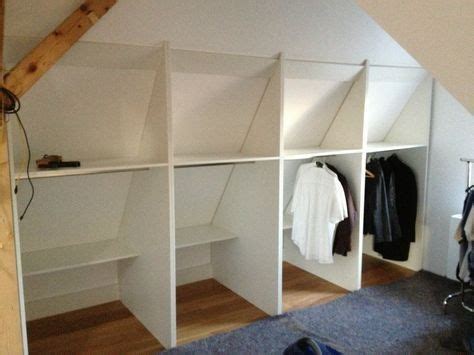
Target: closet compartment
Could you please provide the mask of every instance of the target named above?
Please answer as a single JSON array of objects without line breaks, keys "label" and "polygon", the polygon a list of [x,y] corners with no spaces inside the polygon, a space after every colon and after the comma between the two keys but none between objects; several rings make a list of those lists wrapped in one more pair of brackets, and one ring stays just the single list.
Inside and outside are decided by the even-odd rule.
[{"label": "closet compartment", "polygon": [[[305,294],[301,297],[308,297],[323,298],[332,293],[340,293],[341,289],[333,285],[337,285],[347,290],[358,290],[361,285],[361,258],[362,254],[361,233],[361,214],[362,202],[361,195],[363,179],[362,171],[363,163],[363,155],[360,153],[333,155],[316,159],[319,161],[323,161],[335,167],[347,180],[357,214],[351,235],[351,251],[345,256],[335,254],[333,264],[321,264],[315,260],[306,260],[300,253],[298,248],[291,239],[292,227],[292,216],[287,213],[287,209],[293,194],[297,171],[301,164],[312,163],[312,159],[298,160],[288,160],[284,162],[283,205],[284,234],[283,241],[283,261],[297,267],[333,284],[326,284],[327,288],[321,296],[316,293],[321,294],[321,290],[316,291],[314,295]],[[282,300],[285,304],[285,296],[284,292]]]},{"label": "closet compartment", "polygon": [[359,65],[345,65],[287,60],[285,64],[284,97],[284,149],[283,154],[286,159],[301,159],[332,154],[340,154],[360,152],[363,146],[363,131],[364,107],[366,87],[366,67]]},{"label": "closet compartment", "polygon": [[281,68],[280,61],[276,59],[249,57],[242,56],[199,52],[172,49],[172,60],[173,131],[175,164],[179,166],[274,159],[279,156],[280,108],[281,94]]},{"label": "closet compartment", "polygon": [[[165,166],[167,162],[166,113],[166,95],[165,48],[145,47],[81,42],[76,45],[23,96],[21,114],[29,136],[32,153],[31,177],[66,176],[115,171],[134,170],[152,167]],[[45,154],[61,154],[64,160],[80,160],[81,168],[66,168],[55,170],[37,170],[34,161]],[[22,132],[16,128],[12,131],[15,144],[14,159],[17,178],[26,178],[26,151]],[[16,38],[7,47],[9,63],[14,63],[26,48],[31,48],[33,41],[28,39]]]},{"label": "closet compartment", "polygon": [[[279,161],[262,162],[258,161],[236,164],[228,164],[216,166],[184,167],[175,168],[176,246],[176,269],[178,290],[177,319],[178,342],[185,342],[193,339],[193,332],[206,327],[244,324],[252,319],[240,321],[241,317],[279,313],[279,302],[280,282],[279,278],[278,201]],[[223,299],[218,295],[210,302],[220,307],[219,315],[205,313],[203,301],[199,296],[200,290],[196,290],[190,283],[211,278],[230,290],[231,294]],[[226,306],[231,297],[237,297],[242,301]],[[191,302],[202,305],[191,310],[186,307]],[[216,292],[220,292],[220,286],[216,286]]]},{"label": "closet compartment", "polygon": [[[417,186],[417,204],[416,229],[415,242],[410,243],[410,249],[408,261],[395,261],[387,259],[382,260],[413,270],[418,271],[422,269],[424,237],[425,233],[426,197],[426,183],[427,175],[428,153],[427,147],[419,147],[417,148],[412,148],[368,154],[368,160],[373,157],[378,158],[382,157],[386,158],[395,153],[401,161],[410,167],[415,175]],[[365,235],[363,238],[363,253],[378,258],[383,258],[380,254],[374,251],[373,246],[373,235]]]},{"label": "closet compartment", "polygon": [[[18,209],[14,211],[17,222],[16,229],[20,237],[21,260],[25,289],[26,319],[31,320],[116,300],[120,300],[164,346],[169,347],[175,343],[174,241],[171,237],[172,209],[170,189],[172,172],[168,166],[169,93],[166,85],[169,75],[167,46],[156,48],[80,42],[23,97],[21,115],[28,133],[33,161],[45,154],[61,154],[65,160],[81,160],[81,167],[50,170],[39,170],[32,166],[30,175],[35,187],[36,195],[24,219],[18,222],[18,215],[22,213],[30,196],[24,157],[26,153],[21,132],[11,131],[18,190]],[[18,39],[13,52],[21,57],[21,48],[31,45],[27,39]]]},{"label": "closet compartment", "polygon": [[423,69],[413,68],[401,68],[379,67],[371,66],[370,70],[366,104],[365,123],[367,127],[367,152],[385,151],[427,146],[429,138],[429,125],[431,114],[432,79]]}]

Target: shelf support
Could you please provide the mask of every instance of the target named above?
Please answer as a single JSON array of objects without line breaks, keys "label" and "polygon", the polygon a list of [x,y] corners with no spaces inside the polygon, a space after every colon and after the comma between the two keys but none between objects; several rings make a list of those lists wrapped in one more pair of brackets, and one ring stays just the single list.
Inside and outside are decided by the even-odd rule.
[{"label": "shelf support", "polygon": [[5,86],[17,96],[21,97],[79,40],[81,36],[85,33],[115,4],[117,0],[87,0],[67,18],[52,32],[45,38],[7,73],[3,75]]}]

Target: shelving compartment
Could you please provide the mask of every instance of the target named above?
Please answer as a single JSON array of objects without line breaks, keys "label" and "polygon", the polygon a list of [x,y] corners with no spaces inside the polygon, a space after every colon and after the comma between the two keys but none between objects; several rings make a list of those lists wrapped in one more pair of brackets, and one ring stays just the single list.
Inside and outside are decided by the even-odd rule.
[{"label": "shelving compartment", "polygon": [[285,64],[284,97],[284,149],[283,154],[286,159],[303,159],[318,156],[353,153],[360,152],[363,146],[363,130],[364,108],[366,85],[366,67],[357,65],[341,65],[287,60]]},{"label": "shelving compartment", "polygon": [[[187,167],[175,168],[176,266],[176,283],[178,287],[177,320],[178,343],[189,341],[196,329],[212,325],[219,327],[240,322],[234,317],[246,316],[248,310],[252,314],[275,314],[279,313],[278,296],[279,291],[278,210],[278,187],[279,161],[264,161],[213,166]],[[242,307],[247,310],[238,315],[238,309],[221,309],[218,315],[198,307],[191,311],[179,300],[186,300],[186,304],[192,301],[192,296],[201,297],[199,292],[193,293],[193,289],[202,285],[216,282],[221,285],[215,289],[227,288],[234,299],[240,300],[235,307]],[[219,304],[227,300],[217,297],[212,303]],[[202,281],[212,278],[216,281]],[[192,282],[201,282],[195,286]]]},{"label": "shelving compartment", "polygon": [[198,165],[203,164],[266,160],[279,158],[279,147],[281,86],[280,60],[180,50],[172,50],[172,63],[173,130],[175,166]]},{"label": "shelving compartment", "polygon": [[[287,209],[293,195],[294,188],[297,171],[300,165],[311,162],[310,159],[285,161],[284,168],[283,201],[283,221],[287,221],[283,225],[283,261],[292,265],[286,268],[292,270],[294,266],[329,282],[334,286],[327,284],[331,291],[337,289],[334,284],[347,290],[356,290],[360,288],[360,274],[362,249],[361,238],[361,227],[360,212],[361,208],[362,168],[362,154],[358,153],[355,154],[347,154],[332,156],[321,158],[338,169],[347,179],[357,213],[356,220],[352,230],[351,241],[351,251],[345,256],[335,254],[333,264],[321,264],[317,261],[313,260],[306,260],[300,253],[298,248],[291,239],[292,227],[292,216],[288,214]],[[318,299],[321,295],[321,290],[314,290],[315,295],[307,294],[302,295],[302,297],[312,298]],[[285,292],[283,298],[285,304]],[[285,281],[285,274],[283,278]],[[283,288],[285,291],[285,284]]]},{"label": "shelving compartment", "polygon": [[[131,171],[167,165],[168,160],[166,130],[167,98],[165,89],[167,64],[164,47],[145,47],[81,42],[76,45],[22,97],[21,117],[28,133],[32,153],[31,178],[87,174],[115,171]],[[13,131],[15,169],[17,178],[26,179],[26,148],[22,132],[15,123]],[[81,160],[81,167],[52,170],[38,170],[34,162],[45,154],[61,154],[64,160]],[[14,38],[6,47],[8,63],[15,63],[22,53],[22,48],[32,46],[30,39]]]},{"label": "shelving compartment", "polygon": [[[424,230],[426,209],[426,180],[428,152],[427,147],[417,147],[419,148],[403,149],[375,153],[371,155],[377,158],[385,157],[386,158],[395,153],[400,160],[409,166],[414,172],[417,185],[417,207],[416,230],[415,242],[411,243],[410,248],[409,257],[407,261],[401,262],[384,259],[384,260],[412,270],[418,271],[422,269],[423,255],[423,249],[425,234]],[[373,250],[373,235],[365,235],[363,238],[363,253],[377,258],[382,259],[381,255]]]},{"label": "shelving compartment", "polygon": [[431,113],[432,79],[424,70],[415,68],[403,68],[371,67],[369,77],[365,120],[367,127],[367,152],[392,151],[403,149],[408,149],[427,146],[429,137],[429,124]]},{"label": "shelving compartment", "polygon": [[[33,161],[45,154],[59,154],[66,160],[80,160],[82,167],[51,170],[31,169],[36,195],[25,217],[19,224],[19,231],[26,302],[26,319],[31,320],[117,300],[121,301],[146,328],[167,348],[175,344],[175,286],[172,274],[172,259],[174,255],[174,241],[171,237],[171,216],[170,171],[168,165],[169,94],[167,84],[169,73],[168,47],[146,47],[78,42],[22,99],[21,117],[28,133]],[[30,195],[25,162],[26,153],[22,133],[9,124],[18,188],[16,217],[23,211]],[[28,39],[19,38],[10,43],[7,58],[11,62],[33,43]]]}]

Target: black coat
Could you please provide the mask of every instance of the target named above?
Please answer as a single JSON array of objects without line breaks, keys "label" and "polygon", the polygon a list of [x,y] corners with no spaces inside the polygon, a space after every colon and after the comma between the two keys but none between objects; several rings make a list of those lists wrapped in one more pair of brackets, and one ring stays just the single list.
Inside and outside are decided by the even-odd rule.
[{"label": "black coat", "polygon": [[[384,162],[382,162],[384,173],[391,176],[389,184],[389,190],[393,189],[394,195],[393,200],[389,196],[389,200],[393,202],[393,206],[396,210],[396,221],[392,216],[391,223],[392,227],[397,223],[399,227],[400,237],[388,242],[378,243],[374,242],[374,250],[380,253],[384,258],[399,261],[404,261],[408,260],[410,247],[410,243],[415,241],[416,231],[417,202],[418,198],[417,193],[417,185],[415,175],[411,168],[401,161],[396,155],[393,155]],[[393,208],[389,206],[389,211]]]},{"label": "black coat", "polygon": [[364,226],[364,234],[374,234],[374,250],[379,253],[386,259],[401,261],[405,261],[409,258],[410,243],[415,241],[416,229],[417,199],[417,187],[416,178],[412,170],[394,154],[386,160],[382,158],[373,160],[367,164],[367,169],[373,173],[375,178],[366,178]]}]

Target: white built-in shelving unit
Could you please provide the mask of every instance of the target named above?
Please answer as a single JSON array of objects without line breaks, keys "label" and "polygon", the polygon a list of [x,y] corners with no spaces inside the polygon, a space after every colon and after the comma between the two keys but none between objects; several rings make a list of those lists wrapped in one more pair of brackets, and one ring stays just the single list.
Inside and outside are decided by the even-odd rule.
[{"label": "white built-in shelving unit", "polygon": [[[415,170],[419,185],[419,233],[406,266],[417,270],[421,267],[424,203],[431,92],[431,80],[422,69],[322,63],[274,58],[267,58],[172,49],[168,45],[148,47],[80,42],[24,96],[22,114],[29,133],[33,160],[45,154],[61,154],[65,160],[81,160],[81,167],[55,170],[30,169],[30,177],[35,180],[36,196],[24,220],[17,224],[16,233],[20,240],[26,319],[33,319],[109,301],[120,299],[165,347],[176,345],[176,286],[212,277],[268,314],[282,313],[282,264],[285,260],[349,290],[361,288],[362,253],[372,254],[370,237],[362,236],[364,202],[365,166],[367,155],[384,155],[396,153]],[[291,217],[284,213],[292,194],[297,168],[316,156],[333,164],[347,177],[359,213],[352,237],[352,250],[347,257],[336,255],[334,264],[324,265],[302,259],[290,239]],[[29,199],[23,139],[20,131],[10,124],[13,146],[14,176],[19,187],[17,217]],[[15,62],[35,41],[13,37],[6,44],[7,62]]]}]

